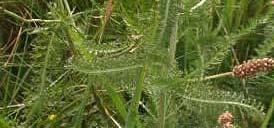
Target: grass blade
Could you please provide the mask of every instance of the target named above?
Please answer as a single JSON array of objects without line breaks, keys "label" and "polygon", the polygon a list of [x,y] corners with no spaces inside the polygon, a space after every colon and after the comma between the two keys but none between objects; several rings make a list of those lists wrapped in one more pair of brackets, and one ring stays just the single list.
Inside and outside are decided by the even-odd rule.
[{"label": "grass blade", "polygon": [[117,109],[118,112],[120,116],[125,122],[127,115],[127,113],[125,103],[121,97],[109,83],[106,83],[103,85],[106,89],[108,94],[112,101],[114,105]]},{"label": "grass blade", "polygon": [[272,99],[272,103],[271,103],[268,111],[265,119],[262,125],[261,124],[261,128],[267,128],[268,123],[269,125],[269,120],[270,122],[272,115],[273,117],[274,107],[274,96]]},{"label": "grass blade", "polygon": [[139,102],[141,98],[141,94],[143,89],[144,82],[146,69],[146,66],[141,69],[140,79],[139,77],[139,79],[135,90],[134,95],[129,111],[128,116],[127,118],[125,127],[128,128],[134,128],[136,125],[139,119],[138,118],[138,112]]}]

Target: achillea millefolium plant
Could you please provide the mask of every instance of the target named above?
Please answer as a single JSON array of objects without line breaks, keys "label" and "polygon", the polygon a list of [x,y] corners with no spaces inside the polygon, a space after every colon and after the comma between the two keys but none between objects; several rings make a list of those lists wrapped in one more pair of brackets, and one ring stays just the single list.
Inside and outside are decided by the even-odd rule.
[{"label": "achillea millefolium plant", "polygon": [[215,127],[224,128],[244,128],[273,127],[274,79],[273,75],[274,21],[271,0],[258,0],[254,1],[242,0],[112,0],[69,0],[57,0],[53,1],[39,0],[16,0],[14,1],[0,1],[0,122],[0,128],[19,127],[49,128],[54,127],[75,128],[98,127],[124,127],[128,128],[139,127],[171,128],[176,127],[211,128]]}]

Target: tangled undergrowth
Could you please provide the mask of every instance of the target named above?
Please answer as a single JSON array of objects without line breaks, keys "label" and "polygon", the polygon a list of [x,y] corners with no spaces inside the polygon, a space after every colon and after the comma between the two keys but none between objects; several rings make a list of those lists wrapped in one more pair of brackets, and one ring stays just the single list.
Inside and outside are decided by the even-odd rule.
[{"label": "tangled undergrowth", "polygon": [[206,128],[218,127],[223,128],[261,128],[273,127],[274,93],[273,57],[274,39],[274,18],[271,0],[258,0],[254,1],[242,0],[151,0],[110,0],[106,1],[98,0],[57,0],[53,1],[39,0],[20,0],[8,1],[0,1],[0,99],[0,128],[19,127],[50,128],[56,127],[73,128],[100,127],[148,127],[166,128],[181,127]]}]

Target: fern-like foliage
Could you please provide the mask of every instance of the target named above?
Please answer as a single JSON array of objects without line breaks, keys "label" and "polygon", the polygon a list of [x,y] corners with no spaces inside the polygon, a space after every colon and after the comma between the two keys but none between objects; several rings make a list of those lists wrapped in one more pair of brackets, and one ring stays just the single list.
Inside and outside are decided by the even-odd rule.
[{"label": "fern-like foliage", "polygon": [[274,45],[273,41],[274,43],[273,32],[274,34],[273,29],[274,31],[273,26],[273,11],[271,11],[267,16],[265,20],[266,20],[266,26],[264,27],[265,33],[264,31],[265,36],[265,40],[264,41],[256,50],[257,53],[259,57],[267,56],[271,56],[272,58],[273,49]]},{"label": "fern-like foliage", "polygon": [[[103,14],[107,3],[96,1],[90,2],[91,8],[84,5],[74,5],[76,1],[58,0],[48,4],[48,18],[62,21],[38,25],[43,28],[29,27],[34,30],[28,34],[36,34],[31,41],[31,53],[28,62],[31,63],[32,73],[30,77],[32,86],[28,86],[29,90],[24,90],[24,102],[26,106],[23,111],[17,112],[21,115],[17,124],[24,127],[127,127],[131,128],[136,127],[206,127],[210,128],[218,126],[217,121],[219,115],[226,111],[231,112],[236,120],[234,122],[235,126],[250,127],[253,122],[261,122],[264,117],[264,105],[240,90],[231,91],[220,87],[232,85],[226,82],[215,80],[202,80],[205,76],[229,70],[234,66],[233,60],[236,60],[237,46],[252,33],[256,33],[256,29],[264,17],[260,17],[263,1],[258,2],[258,11],[254,19],[247,19],[250,2],[243,0],[207,1],[192,9],[200,1],[196,0],[163,0],[157,1],[137,0],[119,0],[114,2],[112,15],[107,23],[104,21]],[[263,43],[257,50],[262,56],[266,55],[265,49],[269,50],[270,44]],[[223,78],[224,81],[228,81],[239,87],[243,86],[241,80],[230,78]],[[49,114],[57,115],[56,120],[49,119]],[[257,79],[253,81],[247,81],[247,84],[256,83]],[[266,41],[273,39],[270,33]],[[239,18],[236,12],[241,10]],[[269,24],[266,28],[271,30]]]},{"label": "fern-like foliage", "polygon": [[[149,38],[148,33],[141,33],[137,30],[138,34],[146,36],[145,37],[135,41],[127,37],[127,44],[138,44],[136,51],[130,54],[131,49],[127,50],[128,45],[125,48],[121,47],[115,50],[107,48],[111,45],[87,43],[91,45],[86,48],[83,36],[77,36],[79,32],[75,31],[73,27],[65,27],[64,32],[60,31],[66,38],[64,39],[70,48],[74,43],[75,49],[82,51],[90,51],[88,52],[80,52],[80,58],[83,57],[83,61],[75,61],[67,65],[67,69],[89,75],[89,79],[93,79],[96,84],[89,85],[96,89],[101,88],[111,89],[109,93],[110,97],[116,95],[110,87],[112,86],[125,89],[131,97],[138,95],[130,89],[137,89],[139,80],[137,79],[140,69],[148,64],[146,71],[146,79],[145,83],[147,87],[139,89],[150,89],[154,90],[152,95],[148,95],[153,99],[146,104],[155,104],[159,107],[153,108],[147,106],[147,111],[156,111],[150,114],[156,119],[146,125],[152,124],[161,127],[184,125],[174,117],[179,117],[185,114],[195,113],[197,115],[201,113],[209,111],[208,107],[200,107],[213,105],[216,110],[210,110],[212,113],[208,113],[195,125],[211,127],[218,124],[208,122],[215,122],[216,118],[207,118],[210,117],[217,117],[216,113],[220,113],[225,110],[230,110],[234,112],[254,112],[261,116],[261,106],[248,101],[245,97],[239,96],[235,94],[223,93],[213,88],[208,84],[199,83],[191,84],[183,82],[192,76],[203,75],[203,71],[215,67],[222,62],[228,53],[228,49],[235,43],[229,35],[222,37],[218,35],[218,31],[207,27],[206,24],[201,24],[201,28],[192,30],[181,28],[186,33],[193,35],[198,34],[192,44],[188,44],[195,48],[198,55],[195,59],[197,63],[195,66],[199,72],[191,71],[191,74],[181,78],[177,69],[172,67],[177,41],[179,21],[178,23],[178,1],[166,0],[159,3],[159,12],[160,22],[149,20],[152,24],[154,22],[159,24],[157,29],[152,29],[155,31],[145,31],[150,32],[156,37]],[[129,109],[129,118],[125,118],[125,108],[120,108],[118,104],[113,104],[119,113],[117,117],[119,121],[126,123],[125,126],[130,126],[137,125],[142,126],[138,120],[136,124],[127,124],[126,120],[132,120],[131,116],[136,116],[136,111]],[[95,97],[101,102],[98,106],[105,107],[105,104],[108,104],[108,99],[103,98],[102,94]],[[113,101],[121,99],[121,103],[126,102],[130,105],[135,101],[122,100],[124,94],[118,94]],[[136,32],[135,28],[126,22],[129,32]],[[83,108],[78,111],[81,117],[83,113]],[[133,18],[125,17],[124,21],[129,21]],[[192,13],[186,16],[186,18],[191,17]],[[87,106],[82,101],[82,107]],[[153,41],[153,43],[146,43],[146,41]],[[81,126],[75,122],[74,126]],[[183,112],[179,114],[177,112],[182,110]],[[91,56],[92,61],[88,61]],[[213,91],[203,91],[208,89]],[[170,101],[173,105],[168,105]],[[170,83],[176,83],[175,86]],[[235,110],[230,108],[234,108],[239,108]],[[216,43],[215,47],[212,43]],[[129,107],[133,105],[123,106]],[[103,37],[102,42],[105,42]],[[184,38],[190,38],[190,36]],[[194,73],[196,75],[190,75]],[[101,77],[105,79],[103,81]],[[176,105],[180,101],[181,103]],[[81,122],[83,120],[77,120]],[[197,119],[198,117],[193,118]]]}]

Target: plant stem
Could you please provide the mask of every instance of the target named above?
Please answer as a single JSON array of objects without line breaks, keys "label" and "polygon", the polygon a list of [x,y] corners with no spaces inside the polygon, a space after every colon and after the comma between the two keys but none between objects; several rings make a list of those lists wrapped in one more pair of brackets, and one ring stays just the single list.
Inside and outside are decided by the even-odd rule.
[{"label": "plant stem", "polygon": [[207,1],[205,0],[201,0],[201,1],[190,9],[190,13],[191,12],[201,6]]},{"label": "plant stem", "polygon": [[233,72],[227,72],[219,74],[218,74],[204,77],[199,79],[199,78],[192,79],[190,80],[191,82],[198,81],[202,81],[214,79],[228,76],[232,76]]},{"label": "plant stem", "polygon": [[166,113],[165,109],[166,105],[165,107],[166,98],[166,94],[163,90],[160,95],[159,104],[159,111],[158,109],[159,113],[159,118],[158,116],[159,120],[158,118],[159,123],[158,121],[158,127],[161,128],[165,128],[165,115],[166,117],[165,113],[166,115],[165,111]]},{"label": "plant stem", "polygon": [[232,76],[232,72],[225,72],[227,73],[215,74],[217,75],[208,76],[202,79],[204,80],[208,80],[222,77],[231,76]]},{"label": "plant stem", "polygon": [[25,22],[43,22],[47,23],[54,22],[61,22],[61,20],[52,20],[38,19],[26,19],[20,16],[15,13],[5,9],[1,7],[0,6],[0,10],[1,10],[6,14],[14,18],[21,20]]},{"label": "plant stem", "polygon": [[4,107],[0,107],[0,110],[10,109],[11,108],[15,108],[20,107],[18,108],[23,107],[25,107],[25,104],[17,104],[15,105],[11,105]]},{"label": "plant stem", "polygon": [[274,98],[273,96],[272,101],[269,108],[266,116],[263,123],[262,122],[261,128],[267,128],[267,124],[268,126],[270,119],[271,121],[271,116],[273,115],[274,109]]}]

